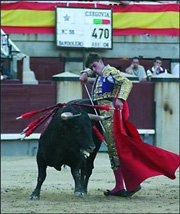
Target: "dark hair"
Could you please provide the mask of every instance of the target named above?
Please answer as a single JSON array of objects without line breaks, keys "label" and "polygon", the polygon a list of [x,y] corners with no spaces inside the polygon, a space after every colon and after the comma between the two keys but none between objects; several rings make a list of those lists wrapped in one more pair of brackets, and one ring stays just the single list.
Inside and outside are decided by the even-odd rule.
[{"label": "dark hair", "polygon": [[85,66],[88,67],[89,67],[90,64],[94,62],[94,61],[99,62],[100,59],[102,59],[101,56],[95,53],[90,53],[86,59],[86,61]]},{"label": "dark hair", "polygon": [[139,60],[139,57],[133,57],[132,60],[137,59]]},{"label": "dark hair", "polygon": [[154,61],[154,63],[157,59],[158,60],[162,61],[162,58],[158,56],[157,56]]}]

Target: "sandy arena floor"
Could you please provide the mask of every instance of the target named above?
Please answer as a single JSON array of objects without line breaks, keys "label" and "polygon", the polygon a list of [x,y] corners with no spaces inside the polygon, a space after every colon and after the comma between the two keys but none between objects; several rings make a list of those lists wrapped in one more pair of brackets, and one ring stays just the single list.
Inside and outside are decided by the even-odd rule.
[{"label": "sandy arena floor", "polygon": [[73,180],[68,166],[60,172],[59,172],[54,169],[49,167],[47,171],[47,177],[42,187],[40,200],[36,201],[30,201],[29,197],[35,187],[37,178],[37,174],[36,157],[1,157],[1,213],[179,213],[179,169],[176,173],[177,178],[174,181],[164,176],[153,177],[148,179],[142,183],[142,189],[131,198],[123,198],[111,196],[106,197],[102,194],[104,190],[114,188],[114,179],[107,153],[98,153],[95,163],[95,167],[89,183],[88,194],[85,198],[78,198],[73,195],[74,187]]}]

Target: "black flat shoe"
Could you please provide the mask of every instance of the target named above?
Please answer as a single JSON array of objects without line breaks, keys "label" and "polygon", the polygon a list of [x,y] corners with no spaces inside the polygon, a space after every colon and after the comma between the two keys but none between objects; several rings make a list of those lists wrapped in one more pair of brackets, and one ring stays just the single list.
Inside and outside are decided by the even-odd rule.
[{"label": "black flat shoe", "polygon": [[121,190],[114,193],[111,193],[110,190],[108,190],[105,192],[104,193],[105,196],[109,196],[109,195],[123,197],[127,197],[127,191],[124,189]]},{"label": "black flat shoe", "polygon": [[127,191],[126,193],[128,197],[130,197],[140,190],[141,188],[140,184],[137,188],[132,191]]}]

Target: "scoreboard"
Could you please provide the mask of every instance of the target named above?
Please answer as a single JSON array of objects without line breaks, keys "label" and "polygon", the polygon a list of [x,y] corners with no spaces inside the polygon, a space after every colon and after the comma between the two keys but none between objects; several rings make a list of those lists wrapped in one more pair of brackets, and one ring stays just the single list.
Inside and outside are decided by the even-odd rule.
[{"label": "scoreboard", "polygon": [[112,49],[112,9],[88,8],[66,7],[61,7],[57,6],[56,9],[56,45],[59,47],[81,48],[85,48]]}]

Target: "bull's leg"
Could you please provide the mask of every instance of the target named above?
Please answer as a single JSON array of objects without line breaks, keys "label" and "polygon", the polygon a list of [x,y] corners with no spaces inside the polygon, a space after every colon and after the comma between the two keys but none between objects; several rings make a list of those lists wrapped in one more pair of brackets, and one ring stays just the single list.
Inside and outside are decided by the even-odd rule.
[{"label": "bull's leg", "polygon": [[88,184],[89,179],[92,173],[92,169],[93,168],[89,169],[85,172],[84,182],[83,180],[82,188],[82,192],[85,194],[87,194],[87,190]]},{"label": "bull's leg", "polygon": [[85,168],[81,169],[81,178],[82,190],[82,194],[87,195],[87,188],[84,187],[88,186],[86,184],[86,174],[87,174],[85,169],[83,169]]},{"label": "bull's leg", "polygon": [[90,157],[88,157],[86,161],[86,165],[84,173],[85,174],[84,176],[84,180],[82,184],[82,190],[86,195],[87,193],[87,191],[89,179],[92,173],[93,167],[94,169],[94,165],[93,163],[96,156],[97,152],[99,148],[98,146],[95,151],[92,153],[91,153]]},{"label": "bull's leg", "polygon": [[76,168],[71,168],[71,172],[74,179],[75,184],[75,188],[74,195],[76,196],[83,197],[82,188],[81,178],[81,174],[80,169]]},{"label": "bull's leg", "polygon": [[39,199],[40,195],[40,193],[41,187],[46,177],[46,170],[47,166],[42,159],[39,154],[37,154],[37,158],[38,172],[37,185],[35,189],[31,195],[30,198],[31,200],[35,200]]}]

